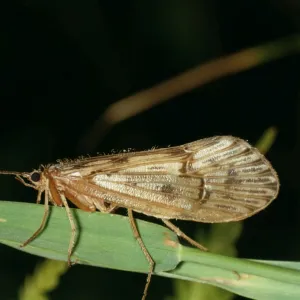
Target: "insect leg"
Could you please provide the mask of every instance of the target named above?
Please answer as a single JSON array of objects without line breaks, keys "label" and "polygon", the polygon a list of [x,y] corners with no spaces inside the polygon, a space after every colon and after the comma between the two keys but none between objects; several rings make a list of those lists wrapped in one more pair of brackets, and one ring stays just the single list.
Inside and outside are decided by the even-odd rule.
[{"label": "insect leg", "polygon": [[67,202],[66,198],[64,194],[60,194],[61,199],[65,207],[70,224],[71,228],[71,236],[69,244],[68,253],[68,265],[70,266],[72,265],[71,258],[72,252],[73,252],[76,240],[77,232],[77,227],[70,209]]},{"label": "insect leg", "polygon": [[31,188],[37,189],[37,187],[35,185],[27,183],[20,175],[16,175],[16,179],[22,183],[24,185],[28,187],[32,187]]},{"label": "insect leg", "polygon": [[106,213],[112,213],[117,207],[118,209],[118,205],[112,203],[108,203],[110,204],[106,207],[104,204],[101,210],[101,212]]},{"label": "insect leg", "polygon": [[119,206],[113,203],[108,203],[103,200],[104,199],[99,199],[91,198],[91,202],[93,202],[94,206],[100,211],[104,213],[109,213],[113,212]]},{"label": "insect leg", "polygon": [[132,209],[128,209],[128,214],[131,227],[133,231],[134,236],[137,240],[139,244],[141,249],[143,252],[150,266],[147,278],[146,283],[143,294],[142,300],[145,300],[146,298],[147,293],[148,289],[151,279],[154,269],[154,267],[155,263],[143,242],[138,230],[136,223],[134,219]]},{"label": "insect leg", "polygon": [[165,219],[162,219],[162,220],[166,226],[167,226],[172,230],[180,237],[184,238],[187,241],[192,245],[198,248],[203,251],[208,251],[208,249],[203,246],[192,239],[184,233],[177,227],[171,223],[171,222]]},{"label": "insect leg", "polygon": [[[44,213],[42,221],[39,227],[33,235],[23,243],[20,247],[24,247],[36,238],[43,230],[45,225],[48,218],[49,212],[49,190],[46,188],[44,192],[45,192],[44,211]],[[37,203],[40,203],[41,199],[41,195],[42,193],[39,189],[37,199]]]}]

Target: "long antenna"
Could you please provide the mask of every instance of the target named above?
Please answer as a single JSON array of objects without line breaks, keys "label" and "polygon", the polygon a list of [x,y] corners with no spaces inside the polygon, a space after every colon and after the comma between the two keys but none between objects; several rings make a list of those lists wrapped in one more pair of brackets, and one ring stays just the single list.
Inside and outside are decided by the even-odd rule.
[{"label": "long antenna", "polygon": [[0,169],[0,174],[11,175],[17,175],[21,176],[25,173],[23,172],[19,172],[5,171],[1,171]]}]

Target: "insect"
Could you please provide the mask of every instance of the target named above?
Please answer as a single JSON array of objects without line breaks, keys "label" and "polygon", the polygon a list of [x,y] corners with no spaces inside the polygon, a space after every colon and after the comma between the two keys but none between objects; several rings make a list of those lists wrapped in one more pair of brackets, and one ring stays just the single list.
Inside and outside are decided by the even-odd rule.
[{"label": "insect", "polygon": [[207,249],[186,235],[168,220],[173,219],[187,220],[208,223],[216,223],[242,220],[251,216],[268,206],[277,195],[279,190],[279,181],[275,171],[267,160],[257,149],[252,147],[244,140],[230,136],[216,136],[174,147],[138,152],[132,152],[92,157],[43,166],[39,169],[30,173],[2,171],[0,173],[13,175],[26,186],[34,188],[38,191],[37,203],[39,203],[44,192],[44,213],[40,227],[22,246],[28,245],[43,229],[47,220],[49,209],[49,202],[55,205],[65,207],[72,231],[68,251],[68,261],[71,265],[71,256],[75,244],[77,233],[76,225],[68,204],[67,199],[81,209],[90,212],[98,210],[102,212],[110,213],[119,207],[127,207],[130,224],[134,234],[149,264],[149,271],[142,299],[145,299],[155,263],[145,246],[142,240],[134,220],[133,211],[158,218],[178,235],[202,250]]}]

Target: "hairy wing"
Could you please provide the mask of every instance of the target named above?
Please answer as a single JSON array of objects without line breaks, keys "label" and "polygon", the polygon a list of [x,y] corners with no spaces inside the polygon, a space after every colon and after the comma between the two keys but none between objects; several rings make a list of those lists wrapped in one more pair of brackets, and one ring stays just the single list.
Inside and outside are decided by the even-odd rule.
[{"label": "hairy wing", "polygon": [[279,185],[276,173],[264,156],[260,154],[258,150],[250,146],[246,141],[230,136],[220,136],[202,140],[176,147],[127,154],[123,156],[112,156],[112,160],[99,165],[98,172],[86,174],[83,179],[88,181],[89,193],[93,194],[93,199],[100,198],[106,201],[115,203],[121,206],[131,208],[142,213],[162,218],[170,219],[174,218],[206,222],[224,222],[244,219],[263,209],[277,196]]}]

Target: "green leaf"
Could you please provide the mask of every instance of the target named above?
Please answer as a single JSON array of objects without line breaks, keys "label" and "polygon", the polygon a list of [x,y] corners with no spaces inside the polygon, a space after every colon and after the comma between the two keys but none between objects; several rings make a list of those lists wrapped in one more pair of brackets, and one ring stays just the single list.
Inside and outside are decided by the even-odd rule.
[{"label": "green leaf", "polygon": [[[114,214],[106,214],[98,212],[93,213],[89,213],[76,209],[72,209],[72,213],[76,219],[78,226],[78,242],[71,260],[77,263],[138,272],[148,272],[149,265],[135,238],[134,237],[127,217]],[[12,202],[4,201],[0,201],[0,242],[29,253],[57,260],[67,260],[68,247],[71,234],[70,224],[64,208],[58,207],[51,207],[51,213],[46,228],[37,238],[24,248],[20,248],[20,245],[32,235],[37,229],[41,222],[44,209],[42,205]],[[143,221],[137,220],[139,230],[144,233],[143,238],[144,243],[156,262],[156,271],[167,271],[175,268],[179,262],[178,249],[167,245],[165,241],[171,240],[177,243],[178,241],[176,234],[164,227]]]},{"label": "green leaf", "polygon": [[192,248],[183,247],[181,257],[184,262],[175,270],[168,272],[163,272],[163,275],[168,277],[193,281],[210,284],[252,299],[296,299],[300,299],[300,262],[266,261],[260,261],[241,259],[210,253],[204,253]]},{"label": "green leaf", "polygon": [[[197,249],[180,245],[175,234],[163,226],[143,221],[137,220],[138,227],[145,245],[156,262],[156,275],[210,284],[253,299],[300,299],[300,262],[260,261],[241,259],[210,253],[202,252]],[[75,209],[71,209],[80,227],[79,241],[72,258],[78,263],[130,271],[147,273],[149,266],[137,242],[133,236],[127,217],[112,214],[94,213],[88,213]],[[0,202],[0,242],[18,249],[20,244],[30,237],[40,224],[43,213],[43,205],[8,202]],[[67,260],[67,251],[71,232],[69,222],[64,208],[52,207],[49,221],[45,230],[31,243],[20,250],[58,260]]]}]

